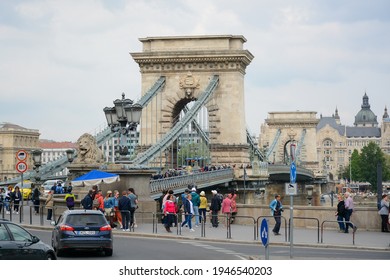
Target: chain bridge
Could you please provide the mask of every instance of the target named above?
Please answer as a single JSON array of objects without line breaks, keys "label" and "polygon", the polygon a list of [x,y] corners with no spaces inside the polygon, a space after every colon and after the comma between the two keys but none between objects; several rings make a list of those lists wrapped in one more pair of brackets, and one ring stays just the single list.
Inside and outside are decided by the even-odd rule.
[{"label": "chain bridge", "polygon": [[[170,169],[176,170],[192,164],[194,170],[185,175],[152,180],[150,184],[151,196],[156,197],[162,190],[173,189],[177,192],[183,191],[190,183],[202,188],[231,185],[235,181],[284,180],[289,173],[286,163],[280,164],[268,164],[270,156],[277,148],[280,141],[281,129],[276,132],[268,150],[259,148],[256,140],[245,126],[244,79],[247,67],[255,56],[243,48],[246,39],[242,36],[222,35],[217,36],[149,37],[140,39],[143,51],[130,54],[139,67],[141,76],[142,97],[136,102],[143,107],[139,130],[139,145],[132,161],[133,168],[154,168],[161,173]],[[68,163],[66,156],[39,168],[39,177],[44,180],[56,172],[61,171]],[[102,145],[115,135],[108,127],[96,135],[97,144]],[[310,170],[298,167],[298,179],[309,180],[314,177]],[[298,145],[298,156],[305,137],[306,131],[302,131]],[[214,166],[213,171],[201,172],[194,169],[202,170],[203,166]],[[35,175],[35,171],[24,173],[25,180]],[[16,178],[12,180],[16,182],[21,178]]]}]

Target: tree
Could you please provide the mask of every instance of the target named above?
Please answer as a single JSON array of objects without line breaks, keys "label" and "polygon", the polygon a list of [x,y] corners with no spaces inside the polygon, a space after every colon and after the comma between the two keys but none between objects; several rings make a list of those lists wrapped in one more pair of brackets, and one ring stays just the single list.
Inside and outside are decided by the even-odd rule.
[{"label": "tree", "polygon": [[373,142],[370,142],[367,146],[363,147],[360,156],[360,181],[365,181],[370,183],[374,192],[377,190],[377,168],[379,162],[382,167],[382,180],[385,181],[389,179],[390,174],[389,169],[385,156],[383,152],[379,146]]}]

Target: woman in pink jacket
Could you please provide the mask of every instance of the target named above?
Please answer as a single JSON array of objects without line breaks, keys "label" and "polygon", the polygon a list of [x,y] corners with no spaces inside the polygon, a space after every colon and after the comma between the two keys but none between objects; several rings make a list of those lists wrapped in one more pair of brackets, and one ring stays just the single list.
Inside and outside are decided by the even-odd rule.
[{"label": "woman in pink jacket", "polygon": [[231,199],[228,194],[225,194],[222,202],[221,209],[222,213],[228,215],[225,225],[227,226],[227,222],[229,218],[230,220],[231,210]]}]

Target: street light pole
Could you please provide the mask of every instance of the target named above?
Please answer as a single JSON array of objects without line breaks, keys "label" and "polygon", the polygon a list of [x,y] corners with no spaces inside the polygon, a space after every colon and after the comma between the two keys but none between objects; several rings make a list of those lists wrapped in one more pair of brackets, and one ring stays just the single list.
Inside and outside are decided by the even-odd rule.
[{"label": "street light pole", "polygon": [[119,155],[118,157],[119,161],[117,162],[129,162],[128,152],[127,137],[130,131],[135,131],[140,121],[142,110],[142,106],[139,104],[133,104],[133,101],[125,98],[125,94],[122,92],[122,99],[117,99],[113,102],[115,107],[105,107],[103,110],[105,114],[107,121],[108,125],[113,132],[119,132],[120,143],[118,151]]}]

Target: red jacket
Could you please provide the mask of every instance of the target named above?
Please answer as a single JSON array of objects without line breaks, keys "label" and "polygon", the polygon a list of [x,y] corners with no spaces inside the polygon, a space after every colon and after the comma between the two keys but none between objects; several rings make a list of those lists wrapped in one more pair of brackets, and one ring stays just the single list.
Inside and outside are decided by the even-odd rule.
[{"label": "red jacket", "polygon": [[164,214],[167,214],[167,212],[173,214],[177,213],[176,212],[176,207],[175,202],[171,201],[172,200],[168,200],[165,202],[164,209]]}]

